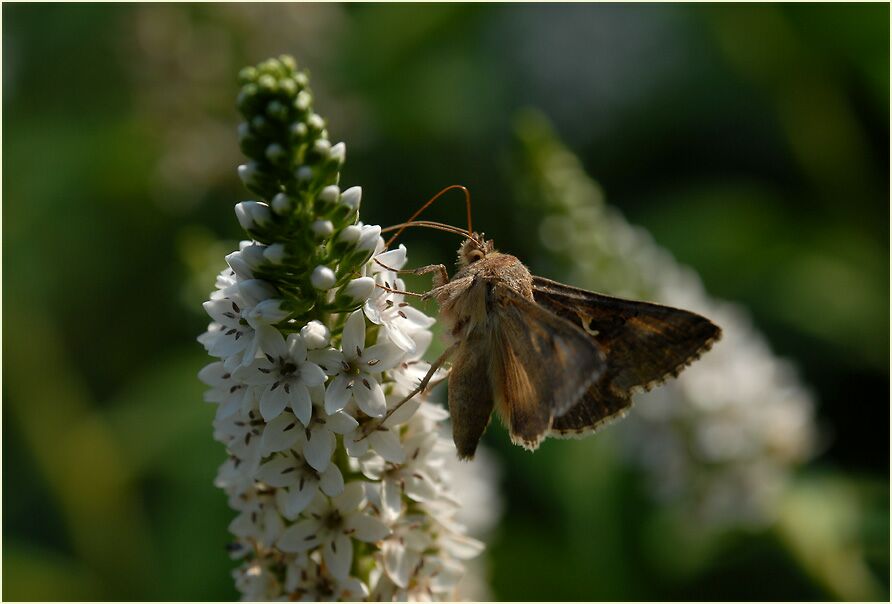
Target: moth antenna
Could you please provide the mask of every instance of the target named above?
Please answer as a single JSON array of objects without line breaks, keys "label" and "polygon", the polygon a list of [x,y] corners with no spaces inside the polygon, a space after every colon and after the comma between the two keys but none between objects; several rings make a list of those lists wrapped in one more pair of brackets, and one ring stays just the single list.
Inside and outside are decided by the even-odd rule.
[{"label": "moth antenna", "polygon": [[[464,238],[468,238],[468,234],[464,230],[454,226],[436,222],[417,220],[416,221],[397,224],[385,228],[380,231],[383,233],[398,230],[397,234],[406,228],[414,227],[429,228],[459,235]],[[390,241],[386,244],[389,245]]]},{"label": "moth antenna", "polygon": [[394,242],[410,222],[411,224],[419,215],[439,198],[449,191],[454,189],[458,189],[462,190],[465,196],[468,228],[466,234],[469,239],[473,239],[472,221],[471,218],[471,202],[470,193],[468,189],[462,185],[450,185],[439,192],[428,201],[407,220],[403,225],[385,244],[385,249],[389,247]]}]

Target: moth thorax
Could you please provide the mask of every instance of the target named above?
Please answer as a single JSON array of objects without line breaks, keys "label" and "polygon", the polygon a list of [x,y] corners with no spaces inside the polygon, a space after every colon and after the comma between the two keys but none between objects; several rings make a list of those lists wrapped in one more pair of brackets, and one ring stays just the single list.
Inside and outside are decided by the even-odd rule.
[{"label": "moth thorax", "polygon": [[458,263],[459,267],[465,267],[483,258],[488,254],[494,252],[494,242],[491,240],[485,241],[482,233],[474,233],[473,238],[466,239],[459,248],[458,259]]}]

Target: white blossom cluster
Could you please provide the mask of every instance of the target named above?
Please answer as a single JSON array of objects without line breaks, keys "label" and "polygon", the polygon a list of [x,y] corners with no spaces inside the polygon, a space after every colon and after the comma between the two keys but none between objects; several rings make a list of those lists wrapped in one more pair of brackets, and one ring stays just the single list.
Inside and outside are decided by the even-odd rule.
[{"label": "white blossom cluster", "polygon": [[[204,306],[213,321],[199,340],[218,359],[201,370],[200,377],[209,387],[205,399],[217,405],[213,436],[227,447],[229,458],[221,467],[216,482],[238,514],[229,527],[236,539],[232,552],[248,561],[236,571],[236,583],[246,600],[434,600],[455,598],[454,588],[464,572],[462,560],[478,555],[482,548],[454,518],[459,506],[449,487],[448,458],[455,450],[437,427],[448,416],[442,408],[417,395],[363,439],[363,427],[382,418],[391,406],[408,394],[430,367],[421,358],[431,341],[432,319],[404,302],[403,295],[370,286],[373,282],[403,290],[403,280],[370,259],[364,276],[353,281],[355,290],[366,298],[362,308],[332,322],[341,332],[333,336],[331,327],[317,320],[289,327],[287,335],[274,326],[288,315],[271,286],[251,275],[250,265],[270,248],[244,241],[240,250],[227,257],[229,267],[219,275],[216,289]],[[406,247],[384,252],[378,227],[359,226],[363,235],[374,235],[375,258],[389,267],[400,268],[406,263]]]},{"label": "white blossom cluster", "polygon": [[626,448],[646,469],[649,482],[663,498],[681,503],[691,516],[718,525],[762,523],[771,520],[779,497],[796,467],[814,454],[817,437],[812,398],[789,363],[777,357],[740,307],[710,298],[695,272],[678,264],[671,254],[659,247],[645,230],[630,225],[620,213],[606,205],[600,188],[586,175],[577,158],[555,141],[547,131],[532,121],[527,124],[529,160],[534,162],[535,187],[526,187],[548,204],[550,213],[540,225],[541,242],[556,256],[568,260],[571,283],[619,296],[653,301],[690,310],[708,317],[723,329],[723,337],[712,350],[674,379],[652,391],[634,396],[636,404],[629,418],[618,426],[617,433],[624,436]]},{"label": "white blossom cluster", "polygon": [[357,222],[362,192],[357,186],[342,191],[336,183],[345,154],[344,144],[330,145],[322,118],[313,112],[307,78],[290,57],[280,57],[243,70],[238,106],[245,118],[239,129],[240,144],[251,160],[238,171],[247,187],[267,201],[245,201],[234,207],[239,222],[252,238],[226,257],[228,267],[218,275],[215,290],[203,305],[213,322],[198,339],[216,360],[201,370],[198,377],[209,386],[204,399],[216,405],[214,436],[229,453],[215,480],[237,514],[229,528],[235,539],[229,551],[243,563],[233,573],[244,600],[455,600],[467,560],[481,554],[483,543],[471,538],[457,517],[460,507],[449,462],[455,448],[439,429],[448,414],[421,394],[398,406],[431,368],[422,358],[431,341],[434,320],[404,301],[405,285],[396,271],[407,264],[406,247],[386,251],[380,227]]}]

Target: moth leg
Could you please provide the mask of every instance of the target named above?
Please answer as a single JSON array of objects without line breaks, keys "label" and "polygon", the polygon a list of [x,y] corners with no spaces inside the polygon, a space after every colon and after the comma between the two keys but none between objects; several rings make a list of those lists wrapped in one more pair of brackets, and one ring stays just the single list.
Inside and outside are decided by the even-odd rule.
[{"label": "moth leg", "polygon": [[414,275],[423,275],[431,273],[435,273],[432,278],[432,287],[435,289],[444,285],[449,282],[448,272],[443,264],[435,264],[419,267],[411,271]]},{"label": "moth leg", "polygon": [[413,269],[395,269],[383,263],[376,259],[374,260],[377,264],[389,271],[399,274],[405,274],[424,275],[432,272],[436,272],[432,279],[432,283],[434,288],[441,286],[449,281],[448,273],[444,265],[440,264],[423,266]]},{"label": "moth leg", "polygon": [[380,420],[367,422],[362,431],[362,435],[358,440],[362,440],[367,437],[380,426],[405,403],[412,399],[416,395],[424,391],[437,371],[447,360],[456,349],[461,342],[455,342],[440,355],[432,364],[427,374],[423,377],[418,386],[385,414]]}]

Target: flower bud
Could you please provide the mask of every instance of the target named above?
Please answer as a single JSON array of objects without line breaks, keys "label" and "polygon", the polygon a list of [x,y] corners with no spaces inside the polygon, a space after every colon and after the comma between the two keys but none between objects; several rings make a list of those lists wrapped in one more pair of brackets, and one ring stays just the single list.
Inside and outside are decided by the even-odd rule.
[{"label": "flower bud", "polygon": [[275,288],[265,281],[258,279],[250,279],[238,282],[239,292],[251,305],[255,305],[262,301],[273,297],[276,293]]},{"label": "flower bud", "polygon": [[353,186],[344,191],[341,195],[340,202],[345,205],[354,210],[358,209],[360,205],[362,193],[362,190],[360,186]]},{"label": "flower bud", "polygon": [[311,180],[313,177],[313,169],[309,166],[302,166],[296,170],[295,175],[298,181],[305,182]]},{"label": "flower bud", "polygon": [[241,258],[250,268],[252,272],[265,263],[264,252],[266,246],[253,244],[245,247],[240,251]]},{"label": "flower bud", "polygon": [[312,99],[311,95],[307,91],[303,90],[297,94],[294,104],[295,108],[301,111],[306,111],[310,106]]},{"label": "flower bud", "polygon": [[241,251],[231,253],[225,257],[226,262],[235,273],[239,280],[248,280],[253,279],[253,273],[252,268],[248,262],[243,257]]},{"label": "flower bud", "polygon": [[280,215],[285,215],[291,212],[292,206],[292,200],[287,194],[280,192],[275,195],[272,200],[272,208],[274,212]]},{"label": "flower bud", "polygon": [[356,303],[363,302],[369,298],[374,290],[375,284],[375,280],[370,277],[361,277],[350,281],[340,290],[339,295]]},{"label": "flower bud", "polygon": [[240,224],[246,231],[257,230],[258,227],[264,227],[273,219],[269,207],[265,204],[254,201],[239,202],[235,207],[235,213]]},{"label": "flower bud", "polygon": [[323,129],[325,124],[323,118],[317,114],[313,113],[306,120],[308,125],[311,129],[319,131]]},{"label": "flower bud", "polygon": [[238,175],[248,189],[265,197],[272,188],[276,186],[275,179],[270,175],[262,171],[257,163],[253,161],[238,167]]},{"label": "flower bud", "polygon": [[332,222],[328,220],[317,220],[312,223],[311,228],[314,235],[317,239],[324,240],[329,238],[333,234],[334,228]]},{"label": "flower bud", "polygon": [[308,130],[306,124],[302,122],[297,122],[291,125],[291,134],[296,138],[304,138],[307,134]]},{"label": "flower bud", "polygon": [[279,143],[272,143],[266,147],[265,154],[268,160],[275,164],[281,163],[286,157],[286,151]]},{"label": "flower bud", "polygon": [[314,152],[323,158],[329,158],[331,150],[331,145],[329,141],[325,139],[317,139],[314,144],[313,147]]},{"label": "flower bud", "polygon": [[317,320],[311,321],[300,330],[300,334],[306,344],[308,349],[320,349],[326,347],[330,340],[330,331],[323,323]]},{"label": "flower bud", "polygon": [[283,263],[285,259],[285,246],[281,243],[275,243],[268,246],[263,252],[263,257],[271,263],[278,265]]},{"label": "flower bud", "polygon": [[272,118],[282,120],[286,118],[288,110],[286,106],[278,100],[274,99],[267,104],[266,111],[267,115]]},{"label": "flower bud", "polygon": [[346,155],[346,147],[344,143],[340,142],[331,147],[329,154],[331,159],[332,159],[339,163],[344,163]]},{"label": "flower bud", "polygon": [[340,188],[336,185],[331,185],[324,187],[318,196],[319,201],[329,204],[333,204],[337,202],[340,194]]},{"label": "flower bud", "polygon": [[363,225],[361,228],[361,232],[357,248],[364,251],[373,252],[376,248],[381,231],[381,227],[378,225]]},{"label": "flower bud", "polygon": [[277,323],[287,318],[291,313],[285,309],[283,301],[278,299],[268,299],[260,302],[249,311],[247,318],[249,323],[258,322],[269,324]]},{"label": "flower bud", "polygon": [[359,241],[362,230],[360,226],[355,225],[351,225],[344,228],[340,233],[337,239],[338,242],[347,244],[351,246],[354,245]]},{"label": "flower bud", "polygon": [[327,290],[334,286],[336,279],[334,271],[328,267],[322,266],[317,266],[313,271],[311,275],[311,283],[316,289],[323,290]]}]

